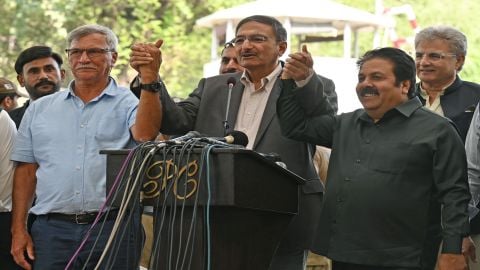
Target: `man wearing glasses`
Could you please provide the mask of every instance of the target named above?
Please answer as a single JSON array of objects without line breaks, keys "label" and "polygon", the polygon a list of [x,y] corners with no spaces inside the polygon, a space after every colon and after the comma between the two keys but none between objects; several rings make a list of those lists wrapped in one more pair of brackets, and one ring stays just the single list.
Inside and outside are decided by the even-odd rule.
[{"label": "man wearing glasses", "polygon": [[[164,134],[183,134],[193,130],[209,136],[223,136],[225,132],[223,122],[228,100],[227,87],[231,77],[235,79],[228,114],[230,127],[228,131],[239,130],[247,134],[249,143],[246,148],[265,153],[277,152],[289,169],[306,179],[307,183],[300,188],[299,197],[299,213],[293,220],[274,254],[269,270],[299,270],[305,267],[306,252],[310,247],[320,211],[323,189],[312,160],[315,149],[314,145],[288,139],[281,135],[279,123],[276,112],[276,101],[281,91],[281,83],[279,79],[284,66],[278,59],[285,53],[287,46],[287,32],[279,21],[272,17],[255,15],[243,19],[237,24],[234,45],[240,65],[245,68],[244,72],[238,72],[234,74],[224,74],[200,80],[197,88],[183,101],[177,104],[170,98],[168,92],[163,85],[159,88],[162,105],[163,120],[160,131]],[[297,67],[294,78],[300,90],[311,89],[313,94],[308,100],[313,113],[318,106],[320,90],[324,89],[333,108],[328,113],[333,114],[337,107],[336,95],[332,81],[317,75],[313,70],[313,60],[307,52],[296,53],[290,64]],[[158,53],[162,40],[155,45],[138,43],[132,46],[130,65],[139,71],[141,80],[143,80],[145,70],[157,74],[160,66],[151,65],[152,60],[162,61],[149,54]],[[135,91],[135,81],[131,89]]]},{"label": "man wearing glasses", "polygon": [[[425,107],[438,114],[449,118],[455,125],[461,137],[464,142],[477,104],[480,99],[480,85],[472,82],[464,81],[458,75],[464,65],[467,52],[467,40],[465,35],[457,29],[447,26],[433,26],[424,29],[417,34],[415,38],[415,52],[416,69],[417,75],[420,81],[416,86],[417,94]],[[478,235],[480,232],[480,216],[471,220],[471,229],[470,233]],[[473,259],[475,250],[470,243],[470,238],[464,239],[464,252]],[[472,216],[476,210],[472,210],[470,214]],[[478,238],[476,244],[480,243]],[[473,205],[471,209],[475,209]]]},{"label": "man wearing glasses", "polygon": [[232,73],[243,71],[244,69],[243,67],[239,65],[238,61],[237,54],[234,47],[233,40],[226,43],[225,44],[223,49],[222,50],[221,55],[221,59],[219,71],[219,74]]},{"label": "man wearing glasses", "polygon": [[465,35],[456,29],[448,26],[432,26],[424,29],[417,34],[415,38],[415,55],[417,74],[420,81],[417,85],[417,92],[423,104],[429,109],[440,115],[447,117],[454,122],[458,130],[463,141],[464,141],[477,103],[480,99],[480,85],[470,82],[461,80],[458,74],[464,65],[467,52],[467,40]]},{"label": "man wearing glasses", "polygon": [[[26,269],[84,269],[92,269],[99,263],[99,269],[138,269],[139,250],[135,243],[141,243],[138,224],[128,228],[122,241],[114,244],[118,249],[118,254],[107,253],[103,262],[99,261],[118,214],[118,210],[102,208],[106,194],[106,158],[99,154],[99,150],[109,148],[117,149],[134,147],[139,142],[154,139],[158,132],[159,113],[155,108],[159,107],[158,94],[150,92],[142,94],[140,102],[128,89],[120,87],[109,74],[117,59],[118,39],[111,29],[98,25],[85,25],[72,30],[67,37],[67,48],[68,61],[74,77],[67,90],[54,93],[37,100],[28,107],[18,133],[11,159],[18,163],[15,171],[13,193],[12,226],[12,254],[17,264]],[[25,228],[28,209],[37,216],[32,226],[30,235]],[[104,212],[101,223],[89,230],[100,211]],[[142,80],[155,80],[145,73]],[[30,209],[35,194],[36,204]]]}]

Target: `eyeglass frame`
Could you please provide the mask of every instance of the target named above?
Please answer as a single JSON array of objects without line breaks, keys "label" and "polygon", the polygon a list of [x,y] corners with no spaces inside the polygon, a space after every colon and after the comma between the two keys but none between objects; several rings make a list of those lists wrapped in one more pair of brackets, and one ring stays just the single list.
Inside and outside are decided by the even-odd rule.
[{"label": "eyeglass frame", "polygon": [[436,52],[427,52],[429,53],[423,52],[415,52],[415,61],[419,61],[421,60],[426,56],[428,60],[433,62],[437,62],[444,59],[448,56],[451,56],[457,58],[458,56],[458,55],[454,53]]},{"label": "eyeglass frame", "polygon": [[[113,49],[109,48],[91,48],[85,49],[75,48],[71,48],[69,49],[65,49],[65,51],[68,57],[70,58],[72,57],[71,54],[72,51],[77,52],[79,52],[78,57],[82,57],[81,56],[85,53],[87,54],[87,57],[92,58],[99,57],[100,55],[101,54],[92,57],[90,54],[93,53],[99,53],[104,54],[110,52],[117,52]],[[77,57],[77,56],[74,55],[74,57]]]},{"label": "eyeglass frame", "polygon": [[[231,42],[235,45],[233,46],[242,46],[247,40],[251,43],[258,44],[263,43],[270,39],[270,38],[264,35],[260,34],[252,34],[254,35],[242,36],[244,35],[235,37]],[[238,41],[239,37],[242,38],[244,39],[240,41]],[[255,37],[261,38],[255,41]],[[279,42],[282,40],[277,40],[275,41]]]}]

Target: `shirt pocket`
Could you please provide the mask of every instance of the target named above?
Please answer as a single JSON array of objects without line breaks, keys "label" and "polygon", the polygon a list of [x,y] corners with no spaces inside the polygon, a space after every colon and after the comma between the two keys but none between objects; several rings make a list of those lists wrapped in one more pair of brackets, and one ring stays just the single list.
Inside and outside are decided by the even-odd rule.
[{"label": "shirt pocket", "polygon": [[126,136],[129,136],[130,133],[126,118],[126,112],[124,112],[119,110],[115,110],[111,112],[102,116],[98,123],[97,129],[95,135],[96,140],[100,142],[104,142],[115,141],[120,139]]},{"label": "shirt pocket", "polygon": [[398,142],[393,143],[385,143],[377,144],[370,159],[369,168],[374,171],[381,173],[392,174],[398,174],[404,171],[410,159],[412,158],[411,153],[411,145],[406,143]]}]

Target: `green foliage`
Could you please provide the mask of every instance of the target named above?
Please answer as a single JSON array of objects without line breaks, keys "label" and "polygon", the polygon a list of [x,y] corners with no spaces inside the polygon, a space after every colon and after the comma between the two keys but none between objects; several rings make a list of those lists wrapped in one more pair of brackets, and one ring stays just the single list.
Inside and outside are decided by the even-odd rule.
[{"label": "green foliage", "polygon": [[[3,2],[0,6],[0,67],[0,75],[13,79],[16,75],[13,69],[14,61],[21,50],[33,45],[44,44],[53,47],[55,51],[63,53],[66,46],[65,38],[68,32],[78,26],[89,23],[102,24],[112,28],[119,37],[119,58],[112,73],[122,84],[126,84],[136,73],[128,64],[130,46],[136,42],[153,42],[159,39],[165,40],[162,49],[163,63],[160,72],[173,96],[184,97],[192,91],[203,74],[203,64],[210,60],[211,29],[199,28],[195,27],[195,21],[217,10],[238,5],[253,0],[92,0],[12,0]],[[480,1],[469,0],[447,1],[421,0],[414,1],[398,0],[383,0],[385,7],[401,6],[408,3],[413,6],[420,27],[436,24],[445,24],[457,27],[467,35],[470,46],[466,64],[461,74],[464,79],[480,82],[480,50],[475,50],[480,38],[480,33],[475,29],[480,19],[474,11],[480,10]],[[342,42],[330,42],[325,44],[312,44],[308,46],[312,53],[319,55],[341,56],[343,52]],[[406,16],[396,16],[397,34],[401,37],[409,37],[414,35]],[[338,2],[373,12],[375,8],[375,0],[337,0]],[[360,36],[359,54],[371,49],[373,34],[362,32]],[[292,51],[298,50],[300,43],[295,37],[291,45]]]},{"label": "green foliage", "polygon": [[[101,24],[112,28],[119,38],[118,59],[112,73],[122,84],[126,84],[137,74],[128,64],[130,46],[136,42],[154,42],[158,39],[164,39],[162,49],[163,63],[160,72],[173,95],[183,97],[190,93],[203,74],[203,64],[210,60],[210,43],[211,29],[195,28],[196,20],[217,10],[237,5],[249,0],[233,0],[229,1],[219,0],[103,0],[18,0],[6,1],[0,7],[0,71],[0,75],[14,80],[16,75],[13,68],[16,57],[24,49],[34,45],[44,44],[52,47],[56,51],[62,54],[66,47],[66,36],[69,31],[81,25],[90,23]],[[65,84],[72,78],[68,71]],[[68,70],[68,63],[63,67]]]},{"label": "green foliage", "polygon": [[[422,0],[411,1],[401,0],[383,0],[383,7],[396,7],[408,4],[412,6],[415,13],[417,22],[420,28],[436,25],[447,25],[455,27],[461,31],[467,36],[469,47],[465,65],[460,75],[463,79],[480,83],[480,50],[476,47],[480,40],[480,33],[477,28],[480,19],[476,11],[480,10],[480,1],[470,0],[446,1]],[[396,25],[396,31],[399,37],[414,37],[414,33],[405,15],[395,17]],[[338,0],[338,2],[375,13],[375,0]],[[361,47],[361,53],[370,49],[362,38]],[[402,48],[408,51],[413,51],[413,45]],[[392,43],[387,44],[391,47]]]}]

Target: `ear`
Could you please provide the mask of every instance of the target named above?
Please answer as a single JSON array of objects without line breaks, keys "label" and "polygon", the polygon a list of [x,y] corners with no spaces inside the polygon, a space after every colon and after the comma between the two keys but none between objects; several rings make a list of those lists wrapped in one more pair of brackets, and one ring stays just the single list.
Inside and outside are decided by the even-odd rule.
[{"label": "ear", "polygon": [[465,55],[460,55],[456,57],[456,60],[455,67],[457,71],[460,71],[464,64],[465,60]]},{"label": "ear", "polygon": [[401,88],[402,94],[407,95],[408,95],[409,90],[411,85],[411,81],[407,80],[405,80],[401,82]]},{"label": "ear", "polygon": [[277,46],[278,48],[279,57],[283,55],[285,52],[287,48],[287,42],[285,41],[279,41]]},{"label": "ear", "polygon": [[20,86],[24,87],[25,86],[24,84],[24,80],[23,75],[19,74],[18,76],[17,74],[17,81],[19,82]]},{"label": "ear", "polygon": [[111,65],[109,66],[113,67],[114,66],[116,62],[118,57],[118,53],[116,52],[112,52],[111,55],[112,56],[111,61]]},{"label": "ear", "polygon": [[63,81],[65,79],[66,73],[65,69],[60,69],[61,81]]}]

